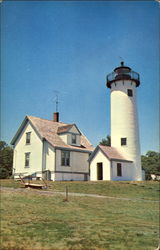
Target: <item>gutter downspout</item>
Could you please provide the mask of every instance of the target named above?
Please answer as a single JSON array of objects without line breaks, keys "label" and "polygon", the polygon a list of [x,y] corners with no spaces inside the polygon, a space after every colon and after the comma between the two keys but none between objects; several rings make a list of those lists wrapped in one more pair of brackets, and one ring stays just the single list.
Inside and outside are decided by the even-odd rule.
[{"label": "gutter downspout", "polygon": [[113,167],[112,162],[112,158],[111,160],[110,163],[111,161],[110,166],[110,180],[112,180],[112,171]]},{"label": "gutter downspout", "polygon": [[53,181],[57,180],[56,179],[56,173],[57,167],[56,169],[57,159],[57,151],[55,146],[55,155],[54,168],[54,180]]},{"label": "gutter downspout", "polygon": [[46,141],[44,137],[42,140],[42,174],[45,169],[46,171],[46,160],[45,147],[45,141]]}]

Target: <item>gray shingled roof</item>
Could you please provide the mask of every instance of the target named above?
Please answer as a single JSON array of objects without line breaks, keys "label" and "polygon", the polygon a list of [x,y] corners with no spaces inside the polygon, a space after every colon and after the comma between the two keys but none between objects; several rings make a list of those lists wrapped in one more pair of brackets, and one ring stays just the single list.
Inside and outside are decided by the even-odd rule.
[{"label": "gray shingled roof", "polygon": [[11,143],[12,144],[14,144],[19,134],[22,130],[27,121],[29,121],[32,125],[38,134],[41,138],[42,139],[44,139],[50,143],[53,147],[71,149],[85,151],[93,151],[94,149],[93,147],[86,137],[81,133],[80,138],[80,146],[74,146],[66,144],[60,137],[57,133],[58,131],[58,129],[66,127],[66,128],[71,127],[74,125],[72,124],[67,124],[60,122],[53,122],[55,121],[40,118],[31,116],[26,116],[26,117],[22,124],[17,133],[13,139]]},{"label": "gray shingled roof", "polygon": [[107,146],[99,145],[100,148],[103,152],[110,160],[115,159],[126,161],[130,161],[128,160],[122,155],[123,154],[119,152],[116,148]]},{"label": "gray shingled roof", "polygon": [[98,145],[92,153],[89,159],[89,161],[91,161],[98,151],[100,149],[109,160],[117,160],[122,161],[133,162],[129,160],[124,157],[122,153],[117,150],[116,148],[108,146]]}]

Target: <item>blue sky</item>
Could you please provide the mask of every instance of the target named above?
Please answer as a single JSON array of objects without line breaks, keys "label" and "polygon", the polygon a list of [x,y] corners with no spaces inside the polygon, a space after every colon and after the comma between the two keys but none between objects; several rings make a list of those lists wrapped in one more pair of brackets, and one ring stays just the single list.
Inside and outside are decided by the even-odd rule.
[{"label": "blue sky", "polygon": [[122,57],[127,66],[140,73],[141,85],[137,90],[138,98],[138,105],[141,145],[141,150],[143,154],[150,150],[158,150],[159,142],[158,138],[159,116],[159,24],[159,3],[154,1],[61,1],[6,1],[1,4],[2,17],[2,55],[1,114],[2,118],[1,135],[2,139],[9,143],[26,115],[30,115],[48,119],[52,119],[52,115],[55,110],[55,91],[59,91],[59,102],[60,121],[67,123],[75,123],[90,140],[94,146],[110,132],[110,91],[105,87],[106,75],[119,65]]}]

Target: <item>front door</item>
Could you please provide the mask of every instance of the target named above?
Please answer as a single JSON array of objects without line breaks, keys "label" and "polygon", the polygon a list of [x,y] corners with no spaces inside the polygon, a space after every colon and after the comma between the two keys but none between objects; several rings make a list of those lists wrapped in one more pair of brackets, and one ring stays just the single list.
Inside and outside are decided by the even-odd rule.
[{"label": "front door", "polygon": [[103,180],[103,164],[101,163],[97,163],[97,180]]}]

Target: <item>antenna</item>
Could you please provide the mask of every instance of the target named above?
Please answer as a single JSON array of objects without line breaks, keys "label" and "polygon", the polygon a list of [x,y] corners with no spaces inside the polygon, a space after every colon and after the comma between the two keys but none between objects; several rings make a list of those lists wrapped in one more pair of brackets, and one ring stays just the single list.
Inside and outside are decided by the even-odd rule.
[{"label": "antenna", "polygon": [[56,108],[56,112],[58,112],[59,104],[59,91],[55,90],[52,92],[54,93],[54,97],[53,101],[55,104]]},{"label": "antenna", "polygon": [[[63,102],[62,99],[64,98],[62,98],[64,95],[68,95],[68,92],[61,91],[54,89],[51,90],[52,94],[51,100],[54,105],[54,106],[56,110],[54,111],[58,112],[59,108],[59,103]],[[61,101],[59,101],[60,97],[59,99],[59,95],[61,98]]]},{"label": "antenna", "polygon": [[58,107],[59,101],[58,97],[59,98],[58,94],[56,94],[56,103],[55,101],[56,105],[56,112],[58,112]]}]

